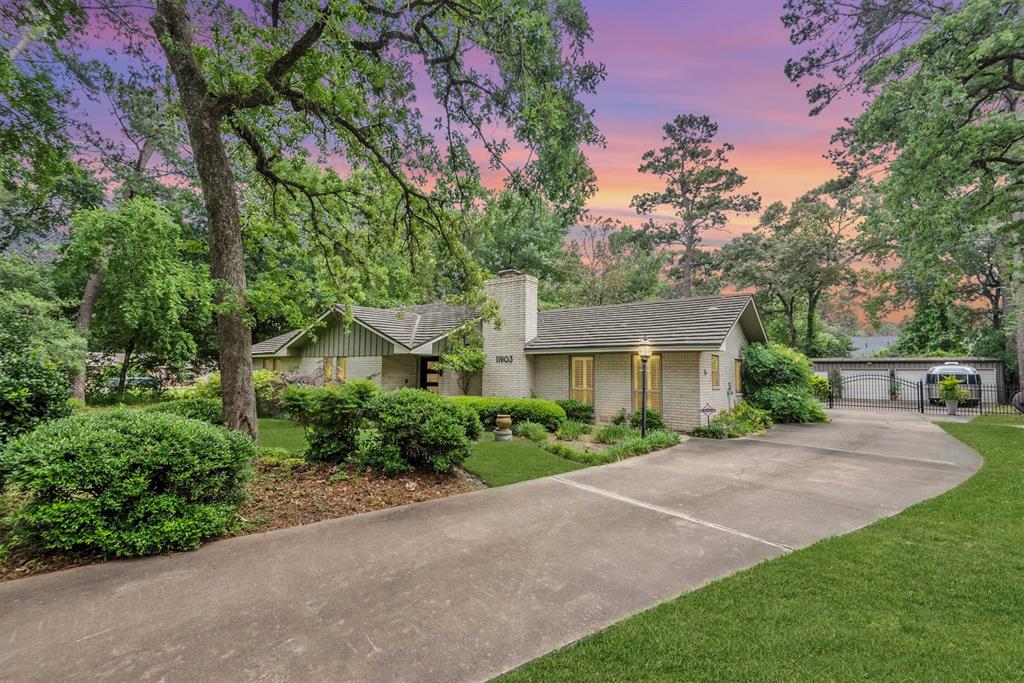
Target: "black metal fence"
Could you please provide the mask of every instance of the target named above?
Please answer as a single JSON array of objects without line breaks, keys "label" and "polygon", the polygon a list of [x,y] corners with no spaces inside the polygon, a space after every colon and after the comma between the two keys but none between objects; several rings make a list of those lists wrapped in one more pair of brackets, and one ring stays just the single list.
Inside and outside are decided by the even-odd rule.
[{"label": "black metal fence", "polygon": [[[929,384],[922,380],[908,380],[891,373],[887,375],[873,374],[847,375],[839,378],[831,378],[827,403],[830,408],[841,408],[902,411],[939,414],[947,413],[946,403],[939,398],[937,384]],[[965,384],[964,388],[968,391],[968,399],[958,404],[957,414],[975,415],[982,414],[1016,414],[1020,411],[1016,388],[1004,389],[993,385]]]}]

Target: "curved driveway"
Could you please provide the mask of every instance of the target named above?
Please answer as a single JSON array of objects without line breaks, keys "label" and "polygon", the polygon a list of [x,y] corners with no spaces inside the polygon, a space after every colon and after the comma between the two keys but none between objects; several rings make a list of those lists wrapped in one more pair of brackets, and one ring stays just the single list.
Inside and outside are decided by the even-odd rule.
[{"label": "curved driveway", "polygon": [[481,681],[655,604],[740,569],[835,534],[848,532],[955,486],[971,475],[981,463],[976,453],[917,415],[836,412],[832,425],[778,426],[762,437],[723,442],[692,439],[660,453],[548,478],[426,503],[213,543],[192,553],[91,566],[0,584],[0,679],[8,681],[100,680],[115,681]]}]

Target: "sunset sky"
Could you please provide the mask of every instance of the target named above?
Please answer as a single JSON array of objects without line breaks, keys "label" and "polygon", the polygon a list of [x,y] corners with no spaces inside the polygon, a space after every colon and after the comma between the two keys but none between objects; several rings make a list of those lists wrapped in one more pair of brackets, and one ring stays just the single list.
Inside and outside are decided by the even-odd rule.
[{"label": "sunset sky", "polygon": [[[766,202],[789,201],[835,174],[831,165],[824,157],[830,137],[844,115],[853,114],[855,102],[845,102],[817,117],[808,117],[804,91],[788,81],[783,70],[787,58],[798,55],[780,21],[781,3],[768,0],[697,0],[622,2],[615,0],[586,0],[595,34],[589,57],[606,65],[608,77],[588,103],[596,110],[596,121],[607,139],[607,148],[587,151],[598,177],[599,191],[589,205],[596,213],[636,221],[636,214],[628,205],[633,194],[659,188],[657,179],[637,173],[642,153],[661,144],[661,126],[679,113],[707,114],[720,124],[719,139],[736,145],[730,161],[749,179],[746,190],[760,192]],[[730,223],[729,232],[743,231],[757,221],[749,215]],[[715,246],[728,239],[728,234],[708,234],[707,244]]]}]

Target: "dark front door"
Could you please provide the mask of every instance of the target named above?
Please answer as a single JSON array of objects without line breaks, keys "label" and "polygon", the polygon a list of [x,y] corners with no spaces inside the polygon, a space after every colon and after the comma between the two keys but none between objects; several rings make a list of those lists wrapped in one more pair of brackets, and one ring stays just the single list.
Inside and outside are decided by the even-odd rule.
[{"label": "dark front door", "polygon": [[425,389],[434,393],[439,393],[440,369],[435,367],[439,361],[439,357],[420,357],[420,388]]}]

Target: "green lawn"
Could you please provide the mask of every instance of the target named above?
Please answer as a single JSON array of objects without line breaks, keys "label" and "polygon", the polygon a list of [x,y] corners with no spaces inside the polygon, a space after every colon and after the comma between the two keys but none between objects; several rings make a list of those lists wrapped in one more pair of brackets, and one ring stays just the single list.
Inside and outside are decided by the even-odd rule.
[{"label": "green lawn", "polygon": [[283,419],[259,418],[258,423],[260,447],[277,448],[282,448],[294,453],[299,453],[305,449],[306,444],[303,428],[290,421]]},{"label": "green lawn", "polygon": [[578,469],[585,466],[551,454],[524,438],[516,437],[507,442],[494,442],[493,433],[485,433],[481,440],[475,445],[473,453],[463,464],[463,468],[477,476],[490,486],[499,486]]},{"label": "green lawn", "polygon": [[1024,673],[1024,434],[1020,428],[994,425],[995,418],[971,423],[944,423],[941,427],[981,452],[986,463],[974,477],[950,492],[852,534],[822,541],[808,548],[766,562],[641,613],[508,674],[507,681],[682,681],[1021,680]]}]

